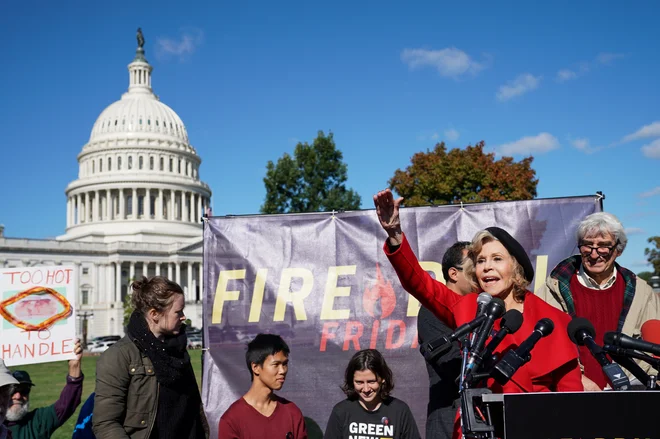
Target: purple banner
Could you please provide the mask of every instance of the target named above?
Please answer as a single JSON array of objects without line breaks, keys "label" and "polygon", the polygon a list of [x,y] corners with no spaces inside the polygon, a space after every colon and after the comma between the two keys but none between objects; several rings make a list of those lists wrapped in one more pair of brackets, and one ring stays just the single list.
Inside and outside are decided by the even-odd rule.
[{"label": "purple banner", "polygon": [[[307,419],[311,438],[321,436],[333,406],[345,397],[340,388],[346,363],[357,350],[374,347],[382,352],[394,373],[395,388],[392,394],[412,407],[420,432],[424,431],[428,393],[428,376],[417,342],[416,319],[419,303],[404,291],[382,250],[386,235],[380,226],[374,210],[353,212],[225,217],[210,218],[204,227],[204,328],[205,342],[203,399],[212,432],[211,437],[215,438],[220,417],[231,403],[243,395],[250,386],[250,373],[245,362],[246,343],[260,332],[279,333],[291,347],[289,374],[281,395],[297,404]],[[478,230],[495,225],[504,228],[520,241],[535,266],[536,276],[529,289],[536,290],[556,263],[576,252],[575,232],[580,219],[601,209],[597,196],[580,197],[401,209],[402,227],[423,267],[442,280],[440,261],[446,249],[457,240],[470,240]]]}]

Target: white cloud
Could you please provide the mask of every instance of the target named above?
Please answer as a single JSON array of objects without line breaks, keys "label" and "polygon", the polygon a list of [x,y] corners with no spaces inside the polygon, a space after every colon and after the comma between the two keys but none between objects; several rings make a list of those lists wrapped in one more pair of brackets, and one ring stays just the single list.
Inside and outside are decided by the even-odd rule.
[{"label": "white cloud", "polygon": [[187,29],[182,32],[180,39],[160,37],[157,40],[156,54],[161,58],[176,57],[182,60],[195,51],[200,46],[203,41],[203,31],[199,29]]},{"label": "white cloud", "polygon": [[572,146],[579,150],[588,154],[591,154],[604,148],[602,147],[591,147],[589,139],[585,138],[577,138],[570,141]]},{"label": "white cloud", "polygon": [[411,70],[427,67],[432,67],[436,69],[441,76],[456,78],[467,73],[475,74],[484,68],[484,64],[478,62],[473,59],[465,52],[454,47],[437,50],[419,49],[404,49],[401,54],[401,60],[408,65]]},{"label": "white cloud", "polygon": [[656,159],[660,159],[660,139],[657,139],[649,144],[645,145],[641,148],[642,152],[646,157]]},{"label": "white cloud", "polygon": [[455,129],[451,128],[444,131],[444,135],[446,140],[449,141],[457,141],[460,136],[460,132]]},{"label": "white cloud", "polygon": [[641,198],[646,198],[651,197],[656,195],[660,195],[660,186],[657,186],[649,191],[642,193],[638,195]]},{"label": "white cloud", "polygon": [[625,230],[626,235],[635,235],[644,234],[645,232],[646,231],[641,228],[631,227],[623,229]]},{"label": "white cloud", "polygon": [[544,153],[559,148],[559,141],[549,133],[544,132],[534,136],[524,137],[516,141],[501,145],[497,149],[501,155],[514,155],[518,154],[525,155],[530,155],[534,153]]},{"label": "white cloud", "polygon": [[440,137],[438,133],[433,133],[430,138],[432,139],[430,140],[438,140]]},{"label": "white cloud", "polygon": [[596,59],[599,63],[608,65],[614,62],[614,61],[625,57],[625,55],[620,53],[611,53],[603,52],[598,55]]},{"label": "white cloud", "polygon": [[520,75],[512,81],[509,81],[507,84],[500,87],[496,95],[497,99],[501,101],[505,101],[524,94],[537,88],[542,77],[540,76],[534,76],[528,73]]},{"label": "white cloud", "polygon": [[639,139],[648,138],[660,137],[660,121],[656,121],[648,125],[645,125],[634,133],[628,135],[623,138],[623,142],[628,142]]},{"label": "white cloud", "polygon": [[578,75],[575,71],[568,69],[563,69],[558,71],[557,76],[557,80],[560,82],[565,82],[570,80],[575,79],[579,76]]}]

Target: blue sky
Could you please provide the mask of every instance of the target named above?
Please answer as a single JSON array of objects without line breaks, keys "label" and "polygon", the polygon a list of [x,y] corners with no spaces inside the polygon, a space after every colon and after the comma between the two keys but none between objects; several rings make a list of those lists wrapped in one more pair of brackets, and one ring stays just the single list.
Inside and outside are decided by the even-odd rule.
[{"label": "blue sky", "polygon": [[447,2],[342,1],[326,2],[190,2],[172,1],[60,2],[8,1],[0,3],[0,46],[3,53],[0,74],[0,124],[3,164],[0,174],[1,218],[7,236],[42,238],[63,234],[66,218],[65,186],[77,176],[76,156],[88,139],[93,123],[104,108],[118,99],[128,86],[127,65],[134,56],[136,27],[143,27],[155,92],[180,115],[202,160],[201,177],[212,189],[215,215],[257,213],[266,193],[262,182],[267,161],[292,151],[297,141],[312,141],[318,130],[331,130],[348,166],[349,185],[362,196],[363,208],[372,208],[371,195],[385,186],[397,168],[406,168],[412,155],[444,139],[451,148],[486,140],[487,150],[511,154],[517,159],[533,154],[540,198],[595,194],[603,190],[605,209],[619,216],[629,233],[629,246],[619,262],[637,272],[645,269],[643,250],[649,236],[660,235],[660,87],[656,76],[660,68],[660,40],[656,31],[660,4],[652,1],[614,2]]}]

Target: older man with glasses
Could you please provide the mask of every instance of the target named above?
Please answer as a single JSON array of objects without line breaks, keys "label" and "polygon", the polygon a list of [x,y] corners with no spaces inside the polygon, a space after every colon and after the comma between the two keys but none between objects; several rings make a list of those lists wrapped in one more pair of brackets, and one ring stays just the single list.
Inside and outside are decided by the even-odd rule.
[{"label": "older man with glasses", "polygon": [[12,434],[12,439],[45,439],[50,438],[54,431],[67,421],[75,411],[81,401],[83,382],[84,377],[81,369],[82,349],[79,339],[74,346],[75,359],[69,360],[68,365],[68,374],[66,378],[66,384],[62,391],[58,400],[52,405],[35,409],[30,411],[29,407],[30,395],[34,385],[28,372],[20,370],[13,371],[12,375],[16,382],[10,393],[10,403],[4,424]]},{"label": "older man with glasses", "polygon": [[[645,281],[639,278],[631,271],[617,264],[616,260],[623,252],[627,243],[627,238],[622,224],[613,214],[602,212],[589,215],[579,224],[577,232],[577,246],[579,253],[562,261],[553,269],[544,287],[535,293],[552,305],[574,316],[584,317],[593,324],[596,332],[595,342],[602,345],[604,333],[611,331],[619,331],[631,336],[640,336],[642,324],[648,320],[660,318],[660,298]],[[607,380],[598,361],[591,355],[586,347],[582,346],[580,350],[580,361],[583,367],[583,384],[586,390],[601,390],[607,386]]]},{"label": "older man with glasses", "polygon": [[7,368],[1,358],[0,360],[0,439],[11,439],[11,434],[3,423],[8,409],[11,402],[11,397],[12,391],[18,382]]}]

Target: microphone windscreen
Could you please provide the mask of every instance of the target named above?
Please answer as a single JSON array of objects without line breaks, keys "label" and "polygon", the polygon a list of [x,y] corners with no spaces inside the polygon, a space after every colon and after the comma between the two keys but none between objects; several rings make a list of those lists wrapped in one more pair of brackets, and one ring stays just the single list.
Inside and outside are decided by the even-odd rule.
[{"label": "microphone windscreen", "polygon": [[502,318],[501,323],[501,328],[507,328],[508,333],[512,334],[519,330],[523,322],[523,316],[521,312],[515,309],[510,309],[512,310],[507,311]]},{"label": "microphone windscreen", "polygon": [[595,329],[590,321],[585,318],[579,317],[574,317],[568,325],[567,329],[568,335],[572,342],[578,345],[584,345],[584,331],[591,337],[595,337]]},{"label": "microphone windscreen", "polygon": [[493,297],[489,294],[485,292],[483,292],[478,295],[477,300],[477,304],[480,305],[485,305],[489,303],[492,299]]},{"label": "microphone windscreen", "polygon": [[641,330],[641,336],[643,340],[652,343],[656,344],[660,344],[660,320],[653,319],[647,321],[642,325]]}]

